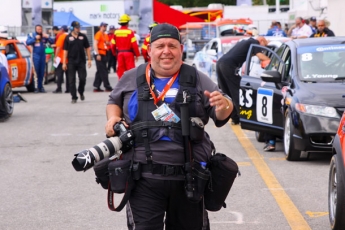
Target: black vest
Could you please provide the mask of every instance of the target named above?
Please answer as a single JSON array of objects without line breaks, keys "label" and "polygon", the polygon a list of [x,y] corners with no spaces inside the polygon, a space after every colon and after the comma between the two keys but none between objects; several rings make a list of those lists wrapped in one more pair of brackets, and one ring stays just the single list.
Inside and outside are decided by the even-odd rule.
[{"label": "black vest", "polygon": [[[150,93],[149,85],[147,83],[145,70],[146,70],[147,63],[139,66],[137,72],[137,79],[136,77],[137,84],[138,112],[130,127],[135,136],[135,145],[138,146],[144,145],[147,152],[146,144],[144,143],[147,139],[149,143],[157,142],[162,136],[167,136],[174,142],[182,144],[183,140],[181,128],[181,120],[177,123],[162,121],[156,121],[151,113],[153,111],[157,108]],[[197,91],[196,84],[198,79],[197,72],[195,68],[185,64],[183,64],[180,69],[179,84],[179,89],[174,101],[169,106],[172,111],[180,118],[180,105],[183,101],[183,92],[186,91],[188,92],[189,111],[190,117],[199,117],[197,113],[204,109]],[[151,84],[153,83],[153,79],[151,76]],[[158,106],[162,104],[162,101]]]}]

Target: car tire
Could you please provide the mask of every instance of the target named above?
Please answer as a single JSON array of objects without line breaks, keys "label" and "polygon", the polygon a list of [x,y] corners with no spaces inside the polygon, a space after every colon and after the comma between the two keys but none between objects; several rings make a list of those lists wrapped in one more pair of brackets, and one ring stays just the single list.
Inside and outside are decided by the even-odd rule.
[{"label": "car tire", "polygon": [[301,151],[294,149],[293,134],[293,127],[290,112],[286,112],[284,130],[284,152],[286,155],[286,159],[289,161],[297,161],[301,160],[301,156],[300,158]]},{"label": "car tire", "polygon": [[334,155],[331,160],[330,166],[329,177],[329,183],[328,200],[329,214],[329,218],[332,230],[338,230],[345,229],[345,194],[344,185],[345,187],[344,176],[341,172],[340,167],[345,166],[338,160],[337,155]]},{"label": "car tire", "polygon": [[14,105],[13,94],[12,89],[9,83],[7,83],[4,88],[3,94],[2,94],[0,98],[1,102],[1,105],[3,105],[3,108],[0,108],[0,121],[4,121],[9,118],[12,114],[13,113]]},{"label": "car tire", "polygon": [[265,133],[256,131],[255,134],[256,140],[259,142],[265,142]]},{"label": "car tire", "polygon": [[26,84],[26,88],[29,93],[30,92],[34,92],[35,88],[34,74],[33,76],[32,74],[31,81],[27,86]]}]

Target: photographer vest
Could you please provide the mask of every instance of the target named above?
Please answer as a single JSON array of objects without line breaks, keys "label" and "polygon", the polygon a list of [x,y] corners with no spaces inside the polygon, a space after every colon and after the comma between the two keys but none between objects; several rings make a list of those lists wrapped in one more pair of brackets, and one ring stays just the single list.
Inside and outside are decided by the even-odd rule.
[{"label": "photographer vest", "polygon": [[[151,95],[149,86],[147,82],[145,70],[146,70],[147,64],[143,64],[138,67],[136,82],[137,82],[138,112],[131,125],[131,130],[133,131],[135,138],[135,143],[136,147],[141,146],[145,147],[146,160],[150,163],[152,159],[150,144],[156,142],[164,136],[169,137],[172,141],[183,145],[183,140],[181,128],[181,122],[177,123],[165,121],[156,121],[151,112],[157,108]],[[189,103],[189,111],[190,117],[198,117],[197,111],[203,110],[203,106],[196,87],[198,78],[197,77],[197,73],[195,68],[185,64],[183,64],[180,69],[180,76],[178,81],[179,85],[179,89],[173,102],[169,106],[172,111],[181,119],[180,109],[180,105],[183,101],[183,92],[186,91],[188,96],[187,100]],[[151,74],[151,86],[154,80]],[[157,105],[158,107],[164,102],[160,101]],[[158,96],[156,90],[153,92]]]}]

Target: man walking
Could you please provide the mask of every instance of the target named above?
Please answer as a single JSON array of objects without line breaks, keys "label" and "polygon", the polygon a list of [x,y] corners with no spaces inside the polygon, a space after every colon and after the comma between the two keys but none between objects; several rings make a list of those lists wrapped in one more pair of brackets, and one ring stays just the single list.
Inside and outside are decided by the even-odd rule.
[{"label": "man walking", "polygon": [[[61,33],[60,33],[56,42],[56,47],[55,58],[54,63],[59,62],[59,63],[56,69],[55,70],[57,77],[57,89],[52,93],[62,93],[62,89],[61,87],[63,80],[64,75],[66,76],[66,80],[65,82],[66,86],[66,90],[65,93],[69,93],[69,79],[67,74],[65,70],[62,69],[64,54],[64,45],[65,39],[67,35],[68,29],[66,25],[65,25],[61,27]],[[66,59],[66,63],[68,63],[68,59]]]},{"label": "man walking", "polygon": [[[239,42],[228,52],[221,57],[217,62],[216,68],[216,72],[218,77],[218,84],[221,90],[228,95],[233,99],[234,107],[234,111],[231,115],[232,122],[231,123],[232,125],[236,125],[240,123],[239,112],[239,95],[240,83],[241,79],[236,72],[243,64],[245,62],[249,48],[250,48],[251,44],[255,44],[265,46],[267,46],[267,41],[264,37],[260,36],[256,38],[251,38]],[[254,49],[253,54],[257,56],[261,61],[269,60],[269,58],[261,52],[261,49]]]},{"label": "man walking", "polygon": [[[113,48],[114,45],[110,43],[110,45],[108,51],[108,64],[107,69],[109,74],[111,70],[112,67],[113,69],[115,74],[116,70],[117,59],[115,51]],[[109,41],[113,41],[112,40],[114,37],[115,28],[112,24],[110,27],[109,25],[109,30],[108,35]]]},{"label": "man walking", "polygon": [[[131,31],[128,27],[129,22],[131,19],[126,13],[119,18],[119,23],[121,27],[115,31],[115,35],[112,40],[112,44],[114,44],[114,48],[117,55],[118,66],[117,71],[118,78],[120,79],[125,71],[129,70],[135,67],[135,60],[138,61],[138,57],[140,56],[137,40],[132,30]],[[134,61],[134,56],[136,57]]]},{"label": "man walking", "polygon": [[35,86],[35,93],[44,93],[46,92],[44,88],[43,87],[43,81],[45,73],[46,56],[45,51],[45,46],[48,41],[51,45],[55,41],[51,38],[50,38],[48,34],[44,33],[41,25],[36,25],[35,28],[35,32],[33,33],[28,34],[27,40],[26,43],[28,46],[32,46],[32,52],[34,67],[36,73],[37,79],[37,89]]},{"label": "man walking", "polygon": [[[81,100],[85,100],[84,92],[86,81],[86,75],[87,77],[86,68],[86,58],[85,51],[86,49],[88,60],[88,68],[92,67],[91,66],[91,60],[90,45],[88,40],[85,34],[80,33],[80,23],[74,20],[71,25],[71,33],[66,36],[64,43],[64,47],[63,70],[65,71],[67,70],[69,81],[69,88],[72,98],[72,104],[76,103],[78,98],[76,92],[76,72],[78,72],[79,83],[78,90]],[[68,65],[66,64],[68,59]]]},{"label": "man walking", "polygon": [[96,63],[97,70],[94,81],[93,85],[94,87],[94,92],[101,92],[105,91],[100,88],[102,81],[106,91],[109,92],[113,91],[111,86],[110,86],[108,73],[107,68],[107,57],[108,45],[110,45],[107,34],[104,33],[107,29],[107,23],[101,22],[99,31],[95,34],[94,39],[94,56]]}]

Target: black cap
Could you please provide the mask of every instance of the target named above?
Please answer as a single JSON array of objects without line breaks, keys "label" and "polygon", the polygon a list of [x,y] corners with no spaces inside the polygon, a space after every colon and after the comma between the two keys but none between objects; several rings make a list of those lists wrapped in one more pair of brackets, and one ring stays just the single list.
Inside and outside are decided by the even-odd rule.
[{"label": "black cap", "polygon": [[317,21],[316,16],[315,18],[314,16],[310,18],[310,21]]},{"label": "black cap", "polygon": [[105,22],[101,22],[100,27],[105,26],[109,25]]},{"label": "black cap", "polygon": [[62,25],[60,29],[64,31],[64,32],[68,32],[68,28],[67,25],[63,25],[63,27]]},{"label": "black cap", "polygon": [[181,40],[179,30],[174,26],[170,24],[164,23],[162,24],[158,24],[157,26],[153,27],[151,31],[150,42],[151,43],[161,38],[172,38],[178,40],[181,44]]},{"label": "black cap", "polygon": [[72,28],[73,27],[79,28],[80,27],[80,23],[77,21],[73,21],[71,24]]},{"label": "black cap", "polygon": [[59,30],[58,26],[54,26],[53,25],[52,30]]}]

